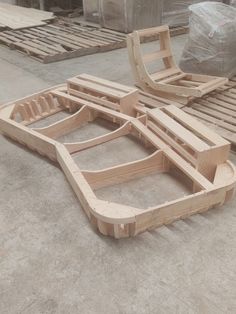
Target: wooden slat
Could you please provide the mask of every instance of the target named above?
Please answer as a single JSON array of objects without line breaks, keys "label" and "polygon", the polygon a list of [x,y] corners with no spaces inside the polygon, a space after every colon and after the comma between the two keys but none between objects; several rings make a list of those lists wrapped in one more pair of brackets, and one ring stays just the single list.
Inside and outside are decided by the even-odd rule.
[{"label": "wooden slat", "polygon": [[172,68],[167,70],[166,69],[156,72],[158,73],[152,74],[151,75],[152,79],[156,81],[159,81],[165,78],[174,76],[178,74],[182,74],[181,73],[180,69],[176,68]]},{"label": "wooden slat", "polygon": [[174,85],[179,82],[178,80],[185,77],[186,75],[185,73],[182,73],[175,75],[161,81],[162,84],[166,84],[171,83]]},{"label": "wooden slat", "polygon": [[69,88],[68,93],[69,94],[86,100],[91,101],[95,103],[118,111],[121,108],[116,103],[112,103],[112,102],[105,99],[104,99],[85,93],[72,89]]},{"label": "wooden slat", "polygon": [[224,114],[228,114],[226,115],[236,118],[236,111],[223,107],[213,103],[211,103],[206,100],[200,100],[199,98],[198,103],[203,105],[203,106],[214,110],[218,112],[220,112]]},{"label": "wooden slat", "polygon": [[210,81],[199,86],[200,89],[205,91],[209,91],[208,92],[216,89],[216,88],[221,86],[227,83],[227,79],[225,78],[219,77],[221,78],[217,78],[213,79]]},{"label": "wooden slat", "polygon": [[160,110],[158,109],[154,109],[147,112],[148,116],[152,118],[155,121],[159,123],[164,127],[171,132],[194,150],[202,151],[209,148],[209,145],[208,145],[192,133],[186,129],[181,125],[175,121],[166,114]]},{"label": "wooden slat", "polygon": [[98,78],[88,74],[81,74],[79,77],[83,79],[88,81],[93,82],[94,82],[96,79],[100,86],[101,85],[105,86],[110,86],[118,91],[124,92],[125,93],[129,93],[134,91],[137,90],[136,88],[123,85],[116,82],[110,81],[100,78]]},{"label": "wooden slat", "polygon": [[214,125],[218,125],[226,130],[233,132],[236,132],[236,126],[221,120],[211,116],[206,113],[204,113],[195,109],[191,107],[185,107],[184,110],[186,112],[198,118],[199,118],[204,121],[211,123]]},{"label": "wooden slat", "polygon": [[162,149],[164,153],[172,162],[176,165],[190,178],[196,183],[200,185],[202,188],[207,189],[212,189],[213,185],[202,175],[187,162],[167,145],[144,126],[141,122],[136,120],[132,120],[132,123],[135,128],[142,133],[147,135],[149,140],[158,148]]},{"label": "wooden slat", "polygon": [[193,109],[189,107],[184,108],[184,110],[190,114],[210,128],[231,143],[231,144],[236,145],[236,127],[224,122],[211,117],[206,114],[204,114]]},{"label": "wooden slat", "polygon": [[170,56],[170,51],[166,50],[162,50],[162,51],[155,52],[150,54],[147,54],[143,56],[144,63],[147,63],[152,62],[161,58],[165,58]]},{"label": "wooden slat", "polygon": [[36,48],[30,46],[26,44],[18,42],[16,42],[15,44],[14,42],[14,47],[20,48],[27,52],[27,53],[31,53],[35,54],[39,56],[46,56],[49,54],[45,52]]},{"label": "wooden slat", "polygon": [[211,116],[219,119],[220,120],[227,122],[231,124],[236,125],[236,119],[233,118],[227,115],[228,114],[221,113],[213,109],[207,108],[203,105],[196,103],[195,103],[193,107],[195,109],[202,112],[207,114]]},{"label": "wooden slat", "polygon": [[202,123],[200,123],[187,114],[182,110],[174,106],[168,106],[164,108],[164,111],[166,111],[173,115],[174,118],[176,118],[183,123],[184,126],[186,126],[193,131],[201,136],[206,140],[210,141],[214,144],[220,145],[224,145],[228,143],[214,132],[212,132],[209,128],[205,127]]},{"label": "wooden slat", "polygon": [[86,81],[82,79],[78,78],[71,78],[73,79],[69,79],[68,81],[73,84],[77,84],[82,87],[84,88],[88,88],[94,91],[94,92],[98,91],[102,91],[104,94],[105,95],[119,98],[125,96],[124,93],[124,92],[116,90],[113,89],[108,86],[103,86],[93,81]]},{"label": "wooden slat", "polygon": [[228,102],[223,101],[218,99],[215,97],[207,96],[209,97],[203,99],[207,101],[207,102],[215,104],[220,106],[224,108],[229,108],[227,109],[235,110],[236,112],[236,106],[233,105],[228,103]]},{"label": "wooden slat", "polygon": [[153,122],[149,121],[147,123],[148,128],[152,130],[153,132],[159,136],[166,142],[174,149],[180,153],[186,160],[190,161],[191,164],[195,166],[197,165],[197,162],[195,158],[181,145],[176,141],[170,137],[169,137],[167,133],[166,133],[156,126]]}]

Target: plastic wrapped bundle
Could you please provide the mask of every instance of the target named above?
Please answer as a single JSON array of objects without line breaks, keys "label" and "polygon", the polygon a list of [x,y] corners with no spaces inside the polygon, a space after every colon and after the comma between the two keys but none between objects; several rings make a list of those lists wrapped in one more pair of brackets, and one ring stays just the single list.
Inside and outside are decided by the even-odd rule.
[{"label": "plastic wrapped bundle", "polygon": [[103,27],[127,33],[131,32],[134,30],[152,27],[156,26],[161,25],[162,4],[162,0],[124,0],[120,1],[116,0],[100,0],[100,22]]},{"label": "plastic wrapped bundle", "polygon": [[[186,25],[188,25],[189,21],[189,14],[190,16],[189,6],[192,5],[205,1],[206,0],[163,0],[163,5],[162,24],[167,24],[171,27],[181,26]],[[217,1],[221,2],[223,1],[219,0]]]},{"label": "plastic wrapped bundle", "polygon": [[231,0],[230,4],[232,4],[230,5],[236,8],[236,0]]},{"label": "plastic wrapped bundle", "polygon": [[87,1],[89,0],[83,0],[83,8],[85,20],[90,22],[99,23],[99,0]]},{"label": "plastic wrapped bundle", "polygon": [[231,77],[236,74],[236,9],[225,4],[214,2],[206,2],[190,6],[191,15],[190,16],[190,33],[181,58],[180,65],[181,69],[186,72],[198,73],[211,75]]}]

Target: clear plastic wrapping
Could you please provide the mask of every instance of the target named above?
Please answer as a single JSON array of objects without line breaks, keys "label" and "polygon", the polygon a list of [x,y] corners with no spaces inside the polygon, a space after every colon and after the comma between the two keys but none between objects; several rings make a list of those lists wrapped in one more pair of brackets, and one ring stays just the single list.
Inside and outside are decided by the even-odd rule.
[{"label": "clear plastic wrapping", "polygon": [[183,71],[188,72],[206,74],[211,75],[231,77],[236,74],[236,9],[224,4],[216,2],[205,2],[190,6],[191,15],[190,16],[190,33],[180,61],[180,66]]},{"label": "clear plastic wrapping", "polygon": [[137,29],[146,28],[161,25],[162,5],[162,0],[120,0],[122,1],[114,0],[83,0],[83,5],[85,20],[92,22],[99,23],[103,27],[109,28],[115,30],[127,33]]},{"label": "clear plastic wrapping", "polygon": [[83,0],[83,8],[85,20],[90,22],[99,23],[99,0]]},{"label": "clear plastic wrapping", "polygon": [[100,22],[102,26],[108,28],[127,33],[131,32],[134,30],[152,27],[161,25],[162,5],[162,0],[124,0],[120,1],[116,0],[100,0]]},{"label": "clear plastic wrapping", "polygon": [[166,24],[172,27],[187,25],[188,25],[189,21],[189,14],[190,16],[189,6],[192,5],[202,2],[206,0],[163,0],[163,4],[162,23],[163,25]]},{"label": "clear plastic wrapping", "polygon": [[236,0],[231,0],[230,3],[230,5],[236,8]]}]

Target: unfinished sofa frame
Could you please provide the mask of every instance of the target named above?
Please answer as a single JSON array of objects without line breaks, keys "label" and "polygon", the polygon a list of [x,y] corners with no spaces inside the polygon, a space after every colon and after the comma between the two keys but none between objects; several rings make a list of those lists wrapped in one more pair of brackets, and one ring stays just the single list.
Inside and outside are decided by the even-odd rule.
[{"label": "unfinished sofa frame", "polygon": [[[227,159],[230,146],[229,143],[174,106],[140,112],[138,118],[120,112],[119,108],[114,109],[108,108],[110,104],[105,101],[103,106],[85,99],[83,92],[76,96],[70,94],[67,86],[63,85],[55,88],[49,89],[9,104],[0,109],[0,129],[3,134],[58,163],[79,199],[85,211],[93,226],[103,234],[118,238],[134,236],[142,232],[206,210],[216,205],[222,204],[232,198],[235,189],[236,175],[236,169]],[[94,191],[99,188],[124,182],[153,173],[154,171],[177,173],[182,180],[192,187],[192,194],[160,205],[142,209],[97,199]],[[136,137],[143,145],[148,143],[154,147],[155,152],[146,158],[97,171],[81,170],[74,161],[72,157],[74,153],[78,152],[129,134]],[[86,141],[74,143],[58,143],[57,138],[79,128],[86,122],[91,122],[98,117],[107,120],[117,126],[116,130],[101,136]],[[30,124],[61,111],[70,112],[70,116],[43,128],[31,128]],[[76,85],[76,80],[69,80],[68,85],[73,81],[75,91],[81,82]]]},{"label": "unfinished sofa frame", "polygon": [[[227,83],[228,79],[226,78],[187,73],[184,73],[175,63],[171,48],[170,34],[168,25],[137,31],[135,31],[127,36],[127,45],[129,54],[129,58],[133,74],[137,84],[142,90],[187,104],[192,98],[201,97],[206,94]],[[160,50],[147,54],[142,53],[141,45],[142,37],[154,34],[159,34],[159,38]],[[154,73],[148,72],[147,64],[154,62],[158,62],[159,60],[163,60],[164,69],[158,71]]]}]

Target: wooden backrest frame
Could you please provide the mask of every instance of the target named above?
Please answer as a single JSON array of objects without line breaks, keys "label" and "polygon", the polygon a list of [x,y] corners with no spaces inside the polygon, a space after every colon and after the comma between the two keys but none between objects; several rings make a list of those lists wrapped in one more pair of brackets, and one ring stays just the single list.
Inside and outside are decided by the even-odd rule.
[{"label": "wooden backrest frame", "polygon": [[[135,31],[127,36],[127,45],[129,54],[129,58],[133,73],[138,87],[145,91],[169,98],[185,104],[193,97],[200,97],[213,90],[227,83],[229,79],[225,78],[188,73],[184,73],[176,64],[172,53],[169,26],[161,26],[154,28],[139,31]],[[159,34],[160,51],[149,54],[143,55],[141,48],[141,38],[147,34]],[[149,73],[146,65],[145,64],[162,59],[165,68],[154,73]]]}]

